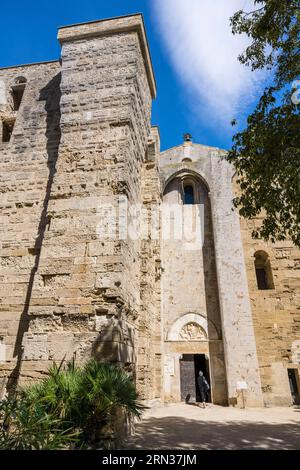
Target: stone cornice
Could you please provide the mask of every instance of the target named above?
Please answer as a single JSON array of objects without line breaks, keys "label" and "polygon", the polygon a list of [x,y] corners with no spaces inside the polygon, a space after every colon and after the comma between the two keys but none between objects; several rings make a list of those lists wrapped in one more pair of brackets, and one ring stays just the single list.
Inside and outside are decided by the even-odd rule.
[{"label": "stone cornice", "polygon": [[81,39],[110,35],[125,32],[136,32],[138,35],[147,75],[150,88],[153,99],[156,97],[156,85],[149,48],[144,25],[143,16],[140,14],[133,15],[96,21],[92,22],[84,23],[61,27],[58,31],[58,39],[61,44]]}]

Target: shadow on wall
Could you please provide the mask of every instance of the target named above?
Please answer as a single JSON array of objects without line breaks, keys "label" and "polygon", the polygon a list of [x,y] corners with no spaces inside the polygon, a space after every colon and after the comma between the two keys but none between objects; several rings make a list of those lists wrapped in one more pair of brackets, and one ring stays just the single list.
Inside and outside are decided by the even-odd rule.
[{"label": "shadow on wall", "polygon": [[53,182],[56,171],[56,166],[60,141],[61,137],[60,120],[61,116],[60,111],[60,101],[61,95],[60,88],[61,74],[59,73],[40,91],[39,101],[45,101],[45,110],[47,114],[46,123],[46,133],[47,143],[46,147],[47,153],[47,164],[49,172],[37,233],[34,246],[31,251],[35,258],[33,266],[31,270],[22,313],[20,319],[14,350],[13,356],[17,358],[17,362],[15,367],[9,377],[7,385],[8,392],[11,393],[17,386],[21,368],[23,350],[22,346],[24,335],[28,330],[30,321],[29,309],[35,277],[39,266],[41,249],[43,244],[46,228],[49,221],[47,212],[52,189]]},{"label": "shadow on wall", "polygon": [[[204,275],[204,285],[208,324],[208,332],[209,338],[216,338],[216,332],[218,340],[222,340],[222,325],[219,300],[219,290],[217,278],[217,273],[213,227],[211,204],[207,191],[205,191],[204,196],[205,203],[204,222],[204,243],[202,248]],[[214,402],[223,405],[236,405],[238,400],[234,397],[228,397],[227,390],[226,371],[223,344],[218,346],[216,342],[209,342],[210,364],[210,368],[214,384],[218,383],[218,386],[214,388]]]},{"label": "shadow on wall", "polygon": [[123,321],[119,319],[114,319],[109,322],[96,338],[92,345],[91,356],[101,362],[107,362],[121,364],[127,371],[133,375],[135,371],[134,364],[134,344],[133,331],[131,328],[127,328]]},{"label": "shadow on wall", "polygon": [[207,421],[203,421],[198,418],[193,420],[175,417],[167,417],[163,418],[153,418],[145,419],[142,423],[137,425],[136,432],[137,434],[128,439],[123,445],[123,449],[156,449],[214,450],[261,449],[276,450],[285,450],[300,449],[300,428],[298,420],[289,423],[267,424],[262,422],[230,421],[223,422]]}]

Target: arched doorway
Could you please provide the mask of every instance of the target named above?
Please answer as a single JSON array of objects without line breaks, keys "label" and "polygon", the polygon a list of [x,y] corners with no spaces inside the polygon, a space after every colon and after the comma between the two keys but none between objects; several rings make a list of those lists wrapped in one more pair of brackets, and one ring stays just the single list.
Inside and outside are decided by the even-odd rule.
[{"label": "arched doorway", "polygon": [[226,387],[224,386],[225,374],[225,367],[222,352],[223,345],[217,326],[210,320],[208,320],[206,314],[188,313],[179,317],[171,326],[166,336],[164,344],[165,354],[164,385],[165,397],[165,401],[178,402],[178,401],[195,402],[200,400],[197,378],[201,369],[206,379],[210,385],[208,400],[220,404],[226,404]]}]

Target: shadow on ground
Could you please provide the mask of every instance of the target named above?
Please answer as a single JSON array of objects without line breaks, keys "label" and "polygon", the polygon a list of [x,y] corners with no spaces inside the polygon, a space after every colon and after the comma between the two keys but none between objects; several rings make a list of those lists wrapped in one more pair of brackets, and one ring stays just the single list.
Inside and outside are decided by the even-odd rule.
[{"label": "shadow on ground", "polygon": [[188,450],[207,449],[268,449],[279,450],[300,449],[300,426],[298,421],[286,423],[274,424],[260,422],[230,421],[223,423],[212,421],[193,420],[176,417],[171,417],[157,418],[151,417],[136,425],[136,435],[131,437],[123,444],[123,448],[130,449],[184,449]]}]

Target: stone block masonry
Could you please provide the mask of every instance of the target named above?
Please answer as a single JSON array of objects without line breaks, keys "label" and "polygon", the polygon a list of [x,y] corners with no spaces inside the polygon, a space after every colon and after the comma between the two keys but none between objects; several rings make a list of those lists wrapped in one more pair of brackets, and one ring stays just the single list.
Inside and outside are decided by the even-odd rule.
[{"label": "stone block masonry", "polygon": [[[92,355],[100,359],[121,363],[134,373],[139,332],[136,322],[143,322],[137,315],[148,315],[149,302],[141,298],[141,244],[139,240],[101,240],[97,235],[99,220],[98,207],[108,202],[116,206],[120,195],[125,195],[131,204],[143,203],[143,177],[148,178],[147,186],[150,191],[153,184],[156,191],[158,178],[157,165],[152,170],[152,179],[147,177],[146,158],[151,132],[150,121],[152,100],[155,96],[155,85],[142,18],[138,15],[129,17],[63,28],[59,30],[58,37],[62,46],[62,62],[1,71],[0,79],[5,79],[8,88],[16,73],[24,74],[27,82],[23,101],[18,116],[12,141],[2,145],[1,159],[6,165],[9,178],[3,178],[2,197],[3,236],[2,240],[1,333],[5,338],[6,362],[1,365],[2,376],[8,378],[10,387],[41,376],[53,360],[69,359],[75,356],[79,362]],[[147,260],[149,271],[155,273],[155,258]],[[146,355],[151,358],[150,343],[147,339]],[[149,383],[150,379],[136,377],[138,381]],[[151,373],[150,369],[142,371],[144,376]]]},{"label": "stone block masonry", "polygon": [[[138,14],[59,28],[62,60],[0,69],[0,396],[20,385],[43,378],[52,362],[75,359],[79,364],[91,357],[120,364],[133,375],[141,398],[149,404],[159,401],[180,401],[184,394],[197,398],[196,376],[201,369],[210,382],[210,400],[218,405],[240,404],[239,385],[247,386],[247,406],[289,405],[300,400],[300,253],[290,241],[269,244],[251,237],[252,230],[260,223],[260,218],[246,222],[240,219],[231,202],[237,189],[232,169],[224,159],[222,150],[193,143],[189,133],[182,145],[160,152],[159,129],[151,126],[151,106],[156,94],[156,86],[142,16]],[[165,238],[164,227],[175,227],[176,218],[171,206],[190,215],[186,225],[201,228],[204,242],[191,248],[189,239]],[[141,211],[141,234],[135,237],[135,217],[131,209]],[[256,274],[272,280],[261,290]],[[183,234],[186,221],[181,220],[177,228]],[[258,254],[260,259],[259,272],[256,263]]]},{"label": "stone block masonry", "polygon": [[[61,69],[59,62],[48,63],[1,69],[0,78],[4,94],[0,110],[1,121],[13,113],[15,117],[14,129],[9,142],[0,143],[1,167],[0,198],[1,224],[0,230],[1,244],[1,257],[0,274],[1,278],[0,295],[1,301],[0,332],[5,350],[5,360],[1,362],[2,389],[6,384],[14,386],[19,375],[23,354],[28,344],[25,337],[29,324],[29,307],[32,300],[33,285],[39,263],[41,247],[48,222],[48,210],[60,139],[60,91]],[[25,79],[26,83],[21,105],[18,111],[13,110],[11,99],[12,87],[19,78]],[[46,346],[42,345],[38,368],[36,363],[29,367],[27,377],[32,378],[38,377],[45,369],[44,363]],[[33,347],[36,360],[38,355],[35,341]]]}]

